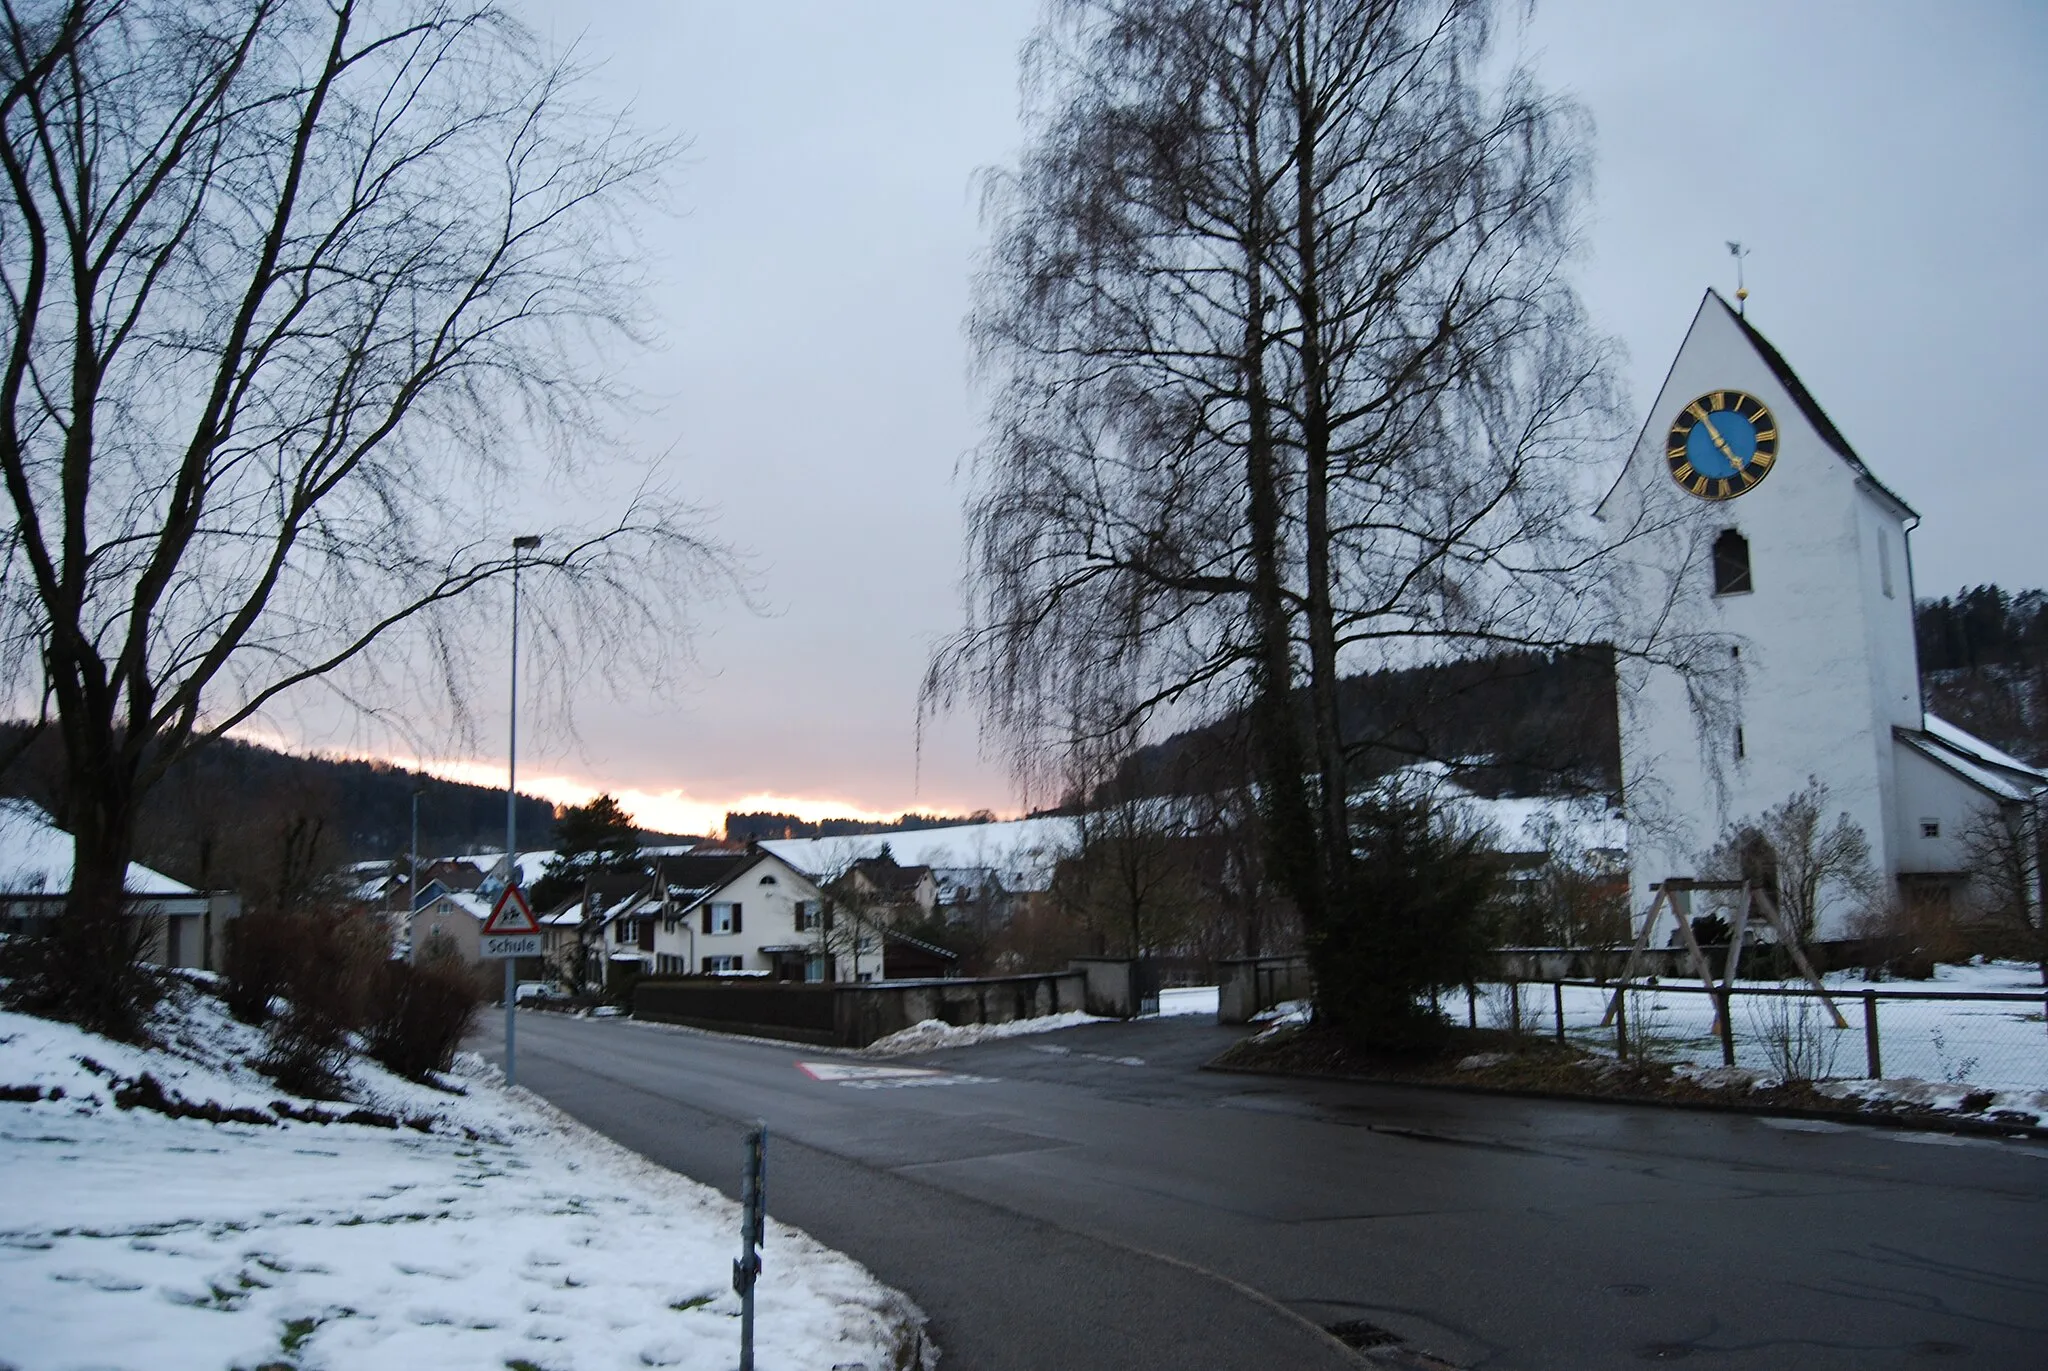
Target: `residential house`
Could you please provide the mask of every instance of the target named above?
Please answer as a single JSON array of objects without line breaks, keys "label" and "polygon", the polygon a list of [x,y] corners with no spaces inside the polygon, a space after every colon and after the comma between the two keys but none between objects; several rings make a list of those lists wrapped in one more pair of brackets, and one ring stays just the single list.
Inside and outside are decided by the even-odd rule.
[{"label": "residential house", "polygon": [[763,848],[750,846],[746,851],[713,854],[695,853],[659,861],[657,889],[648,900],[621,909],[615,919],[631,932],[614,934],[614,945],[627,936],[638,946],[652,929],[649,970],[658,975],[749,975],[789,981],[872,980],[882,975],[882,945],[877,931],[854,920],[841,927],[815,882],[788,862]]},{"label": "residential house", "polygon": [[[26,800],[0,798],[0,932],[22,932],[60,913],[69,894],[73,868],[73,839],[38,806]],[[125,876],[129,915],[157,921],[144,958],[163,966],[218,970],[223,963],[227,922],[240,915],[240,898],[230,893],[200,891],[133,861]]]},{"label": "residential house", "polygon": [[481,962],[481,928],[491,913],[491,902],[479,894],[467,891],[454,891],[430,887],[434,892],[406,919],[402,944],[407,959],[416,963],[424,959],[451,953],[466,965]]},{"label": "residential house", "polygon": [[916,923],[934,913],[939,902],[939,883],[933,867],[924,864],[907,865],[899,864],[886,845],[876,855],[855,860],[846,871],[845,885],[852,896],[865,905],[867,914],[888,923]]}]

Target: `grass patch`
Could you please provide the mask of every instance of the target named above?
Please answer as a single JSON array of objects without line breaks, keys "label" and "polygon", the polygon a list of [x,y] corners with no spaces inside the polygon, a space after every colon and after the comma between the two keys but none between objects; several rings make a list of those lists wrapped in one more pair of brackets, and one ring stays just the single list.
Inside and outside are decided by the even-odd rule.
[{"label": "grass patch", "polygon": [[683,1300],[670,1303],[668,1307],[673,1311],[685,1312],[706,1306],[717,1297],[713,1294],[703,1294]]}]

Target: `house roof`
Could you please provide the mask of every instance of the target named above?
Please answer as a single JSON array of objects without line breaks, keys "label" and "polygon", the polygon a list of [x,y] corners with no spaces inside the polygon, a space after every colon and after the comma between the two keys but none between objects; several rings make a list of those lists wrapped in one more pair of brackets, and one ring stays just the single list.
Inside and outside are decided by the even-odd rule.
[{"label": "house roof", "polygon": [[425,903],[415,913],[425,912],[436,904],[444,902],[475,918],[480,922],[488,919],[492,910],[492,901],[474,893],[468,892],[443,890],[440,894]]},{"label": "house roof", "polygon": [[1977,738],[1957,726],[1931,714],[1924,715],[1925,729],[1894,728],[1898,741],[1987,794],[2006,802],[2027,802],[2048,787],[2048,772],[2031,766]]},{"label": "house roof", "polygon": [[[24,799],[0,799],[0,893],[30,895],[59,895],[70,891],[73,871],[73,835],[58,827],[42,807]],[[193,888],[133,861],[127,868],[125,887],[131,895],[184,895],[196,893]]]},{"label": "house roof", "polygon": [[908,945],[948,960],[958,961],[960,954],[948,949],[885,926],[880,930],[885,940]]},{"label": "house roof", "polygon": [[853,863],[851,870],[886,893],[909,895],[932,871],[932,867],[923,864],[907,865],[900,863],[891,855],[878,854],[874,856],[862,858]]},{"label": "house roof", "polygon": [[1706,293],[1726,311],[1819,436],[1863,478],[1910,517],[1919,517],[1906,502],[1876,478],[1779,351],[1715,290],[1711,288]]}]

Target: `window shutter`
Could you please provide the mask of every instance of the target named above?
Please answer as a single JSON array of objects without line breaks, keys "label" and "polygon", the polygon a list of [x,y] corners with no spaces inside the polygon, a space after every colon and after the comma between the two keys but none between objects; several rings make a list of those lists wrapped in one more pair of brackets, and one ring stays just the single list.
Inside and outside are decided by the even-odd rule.
[{"label": "window shutter", "polygon": [[731,931],[735,934],[742,932],[742,903],[735,901],[732,906]]},{"label": "window shutter", "polygon": [[[707,935],[713,933],[712,912],[711,906],[707,903],[703,910],[702,915],[703,932]],[[708,958],[707,960],[707,971],[708,969]]]}]

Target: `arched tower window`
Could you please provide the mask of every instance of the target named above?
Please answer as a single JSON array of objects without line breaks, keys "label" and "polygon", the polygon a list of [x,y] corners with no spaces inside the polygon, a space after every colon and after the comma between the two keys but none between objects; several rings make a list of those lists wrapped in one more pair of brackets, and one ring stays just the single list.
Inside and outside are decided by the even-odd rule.
[{"label": "arched tower window", "polygon": [[1714,542],[1712,552],[1714,587],[1714,594],[1721,595],[1752,592],[1753,588],[1750,565],[1749,546],[1747,540],[1732,528],[1720,533]]}]

